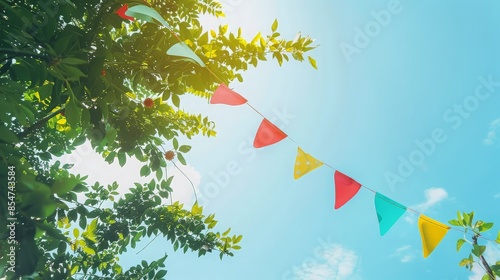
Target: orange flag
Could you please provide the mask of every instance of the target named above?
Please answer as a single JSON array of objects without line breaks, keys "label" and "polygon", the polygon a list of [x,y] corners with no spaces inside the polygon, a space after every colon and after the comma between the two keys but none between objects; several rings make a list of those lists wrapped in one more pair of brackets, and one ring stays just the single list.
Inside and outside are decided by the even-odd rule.
[{"label": "orange flag", "polygon": [[418,225],[422,242],[423,252],[424,258],[427,258],[444,237],[450,228],[446,225],[430,218],[422,214],[419,216]]},{"label": "orange flag", "polygon": [[253,145],[255,148],[259,148],[274,144],[282,140],[288,136],[277,127],[266,119],[263,119],[259,127],[255,137]]},{"label": "orange flag", "polygon": [[212,96],[210,100],[210,104],[219,104],[234,105],[232,106],[245,104],[247,101],[246,99],[237,93],[228,88],[226,85],[222,84],[221,83],[215,92]]},{"label": "orange flag", "polygon": [[299,146],[298,148],[294,171],[294,179],[297,179],[308,173],[313,170],[323,165],[323,163],[310,155],[311,154],[305,153]]},{"label": "orange flag", "polygon": [[335,171],[334,177],[335,185],[335,209],[339,209],[341,207],[357,194],[361,186],[361,184],[357,182],[353,179],[349,177],[338,171]]}]

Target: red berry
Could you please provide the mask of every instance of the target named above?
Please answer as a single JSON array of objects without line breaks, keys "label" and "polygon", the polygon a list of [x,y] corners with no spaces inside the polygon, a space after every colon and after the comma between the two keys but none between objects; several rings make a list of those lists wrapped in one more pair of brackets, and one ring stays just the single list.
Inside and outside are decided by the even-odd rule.
[{"label": "red berry", "polygon": [[104,76],[106,75],[106,70],[102,69],[104,70],[101,70],[101,75]]},{"label": "red berry", "polygon": [[165,159],[169,161],[172,161],[173,160],[175,156],[175,152],[170,150],[171,151],[167,151],[165,154]]},{"label": "red berry", "polygon": [[147,108],[152,108],[154,105],[154,100],[150,98],[146,98],[143,102],[144,106]]}]

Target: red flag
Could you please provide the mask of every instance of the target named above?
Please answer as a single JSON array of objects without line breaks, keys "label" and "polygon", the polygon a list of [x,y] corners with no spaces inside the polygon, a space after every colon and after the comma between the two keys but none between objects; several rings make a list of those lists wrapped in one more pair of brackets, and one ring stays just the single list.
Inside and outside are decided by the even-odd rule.
[{"label": "red flag", "polygon": [[253,145],[255,148],[259,148],[274,144],[282,140],[288,136],[277,127],[266,119],[263,119],[259,127],[255,137]]},{"label": "red flag", "polygon": [[354,197],[359,190],[361,186],[358,182],[338,171],[335,171],[334,177],[335,185],[335,209],[339,209],[341,207],[346,203],[353,197]]},{"label": "red flag", "polygon": [[221,83],[211,98],[210,101],[211,104],[216,104],[237,105],[241,105],[246,103],[247,101],[246,99],[237,93],[228,88],[226,85],[222,84]]},{"label": "red flag", "polygon": [[116,14],[121,17],[125,19],[131,20],[131,21],[135,20],[134,18],[129,16],[125,14],[128,9],[128,5],[126,4],[124,5],[116,11]]}]

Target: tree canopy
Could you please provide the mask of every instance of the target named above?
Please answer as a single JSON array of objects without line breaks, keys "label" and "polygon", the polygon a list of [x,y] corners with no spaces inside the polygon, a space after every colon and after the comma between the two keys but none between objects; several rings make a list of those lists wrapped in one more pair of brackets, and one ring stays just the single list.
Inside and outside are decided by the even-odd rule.
[{"label": "tree canopy", "polygon": [[[183,111],[180,107],[183,94],[191,94],[208,100],[218,85],[244,80],[242,74],[249,67],[272,58],[280,64],[291,59],[303,61],[305,53],[313,49],[311,38],[298,35],[292,40],[281,39],[277,21],[272,23],[269,35],[257,34],[252,40],[243,38],[241,28],[232,33],[226,24],[215,30],[205,30],[198,19],[201,13],[223,18],[222,4],[211,0],[152,0],[144,1],[92,0],[86,1],[64,0],[0,0],[0,172],[3,189],[0,195],[0,224],[5,231],[1,239],[0,277],[4,275],[13,278],[24,276],[31,279],[90,279],[95,277],[110,279],[162,279],[167,272],[164,262],[167,256],[156,260],[144,260],[130,268],[123,268],[118,257],[141,241],[153,236],[164,236],[176,250],[194,251],[200,256],[216,251],[221,256],[232,256],[243,236],[226,231],[220,232],[215,229],[217,222],[214,214],[205,215],[197,203],[190,208],[168,200],[172,189],[172,177],[165,171],[169,161],[176,160],[185,164],[185,155],[192,147],[182,141],[198,135],[212,137],[216,135],[215,124],[204,116]],[[86,142],[110,164],[116,160],[123,167],[129,158],[136,158],[145,165],[136,173],[141,176],[155,175],[147,184],[131,183],[126,186],[89,182],[86,176],[72,173],[71,164],[61,164],[56,158],[70,153]],[[166,24],[159,24],[150,17],[138,16],[129,21],[116,13],[126,4],[130,7],[142,5],[158,13]],[[168,50],[179,41],[191,49],[204,65],[189,58],[167,54]],[[167,143],[175,148],[170,152],[162,148]],[[308,56],[309,63],[316,68],[315,60]],[[128,191],[122,196],[116,191],[120,188]]]}]

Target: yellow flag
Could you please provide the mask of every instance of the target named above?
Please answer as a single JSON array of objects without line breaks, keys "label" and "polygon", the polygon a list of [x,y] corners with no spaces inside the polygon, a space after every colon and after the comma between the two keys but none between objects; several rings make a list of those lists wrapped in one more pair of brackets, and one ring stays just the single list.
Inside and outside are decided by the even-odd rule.
[{"label": "yellow flag", "polygon": [[299,146],[298,148],[297,155],[295,164],[294,173],[294,179],[297,179],[301,177],[311,171],[323,165],[324,164],[320,161],[316,159],[309,154],[305,153]]},{"label": "yellow flag", "polygon": [[418,221],[418,225],[420,232],[422,242],[423,252],[424,258],[428,257],[432,252],[438,244],[439,244],[450,228],[446,225],[421,214]]}]

